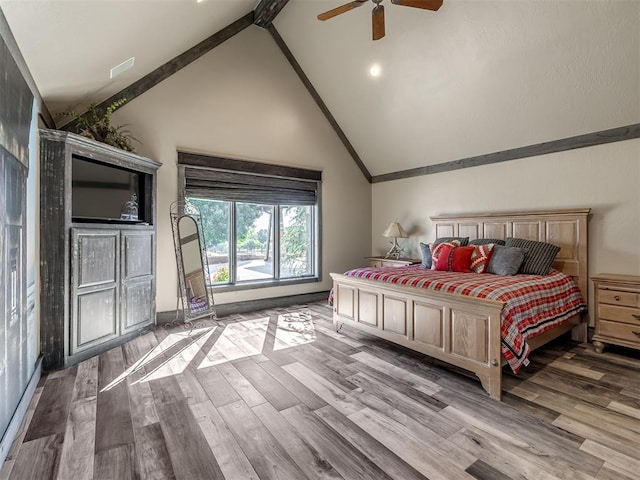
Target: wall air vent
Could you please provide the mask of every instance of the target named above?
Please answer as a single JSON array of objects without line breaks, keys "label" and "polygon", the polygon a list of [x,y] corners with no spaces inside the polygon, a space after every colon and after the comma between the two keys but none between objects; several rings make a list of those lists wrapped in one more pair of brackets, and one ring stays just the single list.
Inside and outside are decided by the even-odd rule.
[{"label": "wall air vent", "polygon": [[130,68],[133,67],[135,61],[135,57],[131,57],[131,58],[114,67],[110,70],[110,78],[112,79]]}]

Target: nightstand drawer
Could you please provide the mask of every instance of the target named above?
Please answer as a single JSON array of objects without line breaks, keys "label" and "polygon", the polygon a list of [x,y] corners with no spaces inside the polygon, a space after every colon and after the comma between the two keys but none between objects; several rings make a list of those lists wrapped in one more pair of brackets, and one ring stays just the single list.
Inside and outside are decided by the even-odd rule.
[{"label": "nightstand drawer", "polygon": [[598,328],[597,335],[611,337],[640,345],[640,325],[633,325],[603,320],[598,321]]},{"label": "nightstand drawer", "polygon": [[636,275],[606,274],[599,274],[592,277],[594,284],[596,297],[595,312],[595,332],[593,336],[593,342],[596,352],[602,353],[604,348],[608,343],[622,345],[628,347],[640,349],[640,276]]},{"label": "nightstand drawer", "polygon": [[637,325],[640,330],[640,309],[638,308],[621,307],[613,305],[603,304],[597,304],[597,314],[599,319],[626,323],[636,325]]},{"label": "nightstand drawer", "polygon": [[598,291],[598,302],[608,304],[640,308],[640,293],[628,291],[615,290],[601,287]]}]

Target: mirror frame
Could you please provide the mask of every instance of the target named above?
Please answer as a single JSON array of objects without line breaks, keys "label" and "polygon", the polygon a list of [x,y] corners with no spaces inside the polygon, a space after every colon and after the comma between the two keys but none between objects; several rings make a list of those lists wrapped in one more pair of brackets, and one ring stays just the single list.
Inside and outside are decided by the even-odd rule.
[{"label": "mirror frame", "polygon": [[[192,205],[184,202],[172,202],[170,209],[170,214],[178,278],[179,289],[176,308],[176,319],[178,318],[179,304],[182,303],[182,309],[184,322],[187,323],[196,319],[208,316],[212,318],[216,318],[214,303],[210,288],[207,283],[206,272],[209,272],[209,268],[204,239],[201,234],[202,230],[202,225],[200,212]],[[206,306],[193,311],[190,295],[191,290],[184,265],[183,245],[180,233],[180,221],[186,218],[190,218],[194,223],[200,262],[202,273],[202,278],[204,283],[205,295],[197,297],[206,299]]]}]

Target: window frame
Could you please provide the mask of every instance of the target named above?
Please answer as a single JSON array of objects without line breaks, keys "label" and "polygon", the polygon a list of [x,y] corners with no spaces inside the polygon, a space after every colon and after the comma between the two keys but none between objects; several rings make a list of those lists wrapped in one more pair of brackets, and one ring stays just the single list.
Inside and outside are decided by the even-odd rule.
[{"label": "window frame", "polygon": [[238,283],[236,259],[237,254],[236,233],[236,203],[253,203],[249,201],[243,202],[239,201],[219,200],[230,202],[230,233],[234,238],[230,239],[229,250],[229,283],[208,285],[212,292],[220,293],[245,290],[278,287],[311,283],[320,283],[322,279],[322,183],[320,178],[321,172],[312,170],[233,159],[196,154],[178,151],[178,201],[185,201],[187,197],[186,177],[185,170],[189,167],[194,167],[212,170],[227,170],[259,176],[270,176],[283,179],[308,180],[317,182],[316,204],[312,205],[313,211],[312,237],[310,243],[312,249],[314,274],[301,277],[275,278],[280,276],[280,238],[275,242],[276,236],[280,237],[280,209],[284,206],[295,206],[289,203],[272,204],[274,209],[274,221],[273,278],[262,280],[248,280]]}]

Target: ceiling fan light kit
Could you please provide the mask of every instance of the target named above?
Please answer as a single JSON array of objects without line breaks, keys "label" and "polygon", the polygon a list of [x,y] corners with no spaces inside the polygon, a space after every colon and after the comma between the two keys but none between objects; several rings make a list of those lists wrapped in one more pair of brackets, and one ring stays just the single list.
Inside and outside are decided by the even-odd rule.
[{"label": "ceiling fan light kit", "polygon": [[[382,0],[371,0],[375,5],[372,12],[372,36],[373,40],[379,40],[385,36],[384,6],[381,4]],[[391,0],[392,4],[416,8],[433,11],[437,11],[443,4],[443,0]],[[355,0],[330,10],[322,13],[317,16],[318,20],[325,21],[343,13],[347,12],[361,6],[369,0]]]}]

